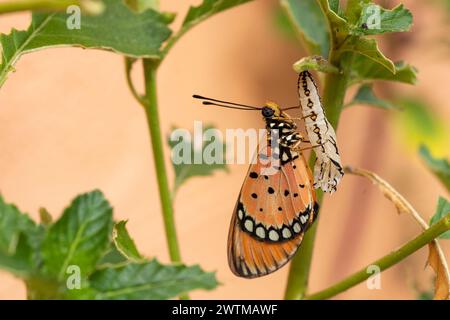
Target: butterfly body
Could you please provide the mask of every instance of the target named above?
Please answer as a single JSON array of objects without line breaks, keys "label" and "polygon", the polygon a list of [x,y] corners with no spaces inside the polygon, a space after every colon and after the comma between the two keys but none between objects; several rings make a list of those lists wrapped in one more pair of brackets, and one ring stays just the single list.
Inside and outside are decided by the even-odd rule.
[{"label": "butterfly body", "polygon": [[317,207],[316,200],[311,173],[303,156],[296,148],[303,139],[297,128],[295,122],[274,103],[268,103],[262,109],[262,113],[268,134],[256,152],[257,159],[251,164],[241,189],[231,222],[228,241],[228,259],[230,267],[234,274],[246,278],[253,278],[272,273],[287,263],[296,252],[303,238],[304,233],[311,225],[316,217]]},{"label": "butterfly body", "polygon": [[260,111],[264,120],[267,133],[260,143],[242,185],[231,219],[228,238],[228,260],[231,271],[237,276],[247,278],[254,278],[270,274],[285,265],[294,255],[301,243],[305,233],[317,217],[318,206],[311,172],[299,147],[301,143],[306,141],[298,131],[295,121],[275,103],[269,101],[264,107],[257,107],[194,95],[194,98],[203,100],[202,104],[241,110]]}]

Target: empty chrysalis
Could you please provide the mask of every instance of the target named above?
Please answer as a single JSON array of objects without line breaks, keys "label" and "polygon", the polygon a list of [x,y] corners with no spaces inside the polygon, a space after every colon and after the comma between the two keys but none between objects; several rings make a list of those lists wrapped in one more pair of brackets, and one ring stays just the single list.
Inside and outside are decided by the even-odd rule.
[{"label": "empty chrysalis", "polygon": [[344,173],[341,163],[336,140],[336,135],[334,129],[327,119],[321,102],[317,87],[311,75],[308,71],[303,71],[299,74],[298,87],[300,105],[309,139],[317,158],[314,168],[314,188],[320,188],[325,192],[331,193],[335,191]]}]

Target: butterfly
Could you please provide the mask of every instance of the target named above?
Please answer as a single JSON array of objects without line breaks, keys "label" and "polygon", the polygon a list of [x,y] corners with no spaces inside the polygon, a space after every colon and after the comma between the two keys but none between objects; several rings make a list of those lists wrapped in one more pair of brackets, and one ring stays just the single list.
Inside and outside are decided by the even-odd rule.
[{"label": "butterfly", "polygon": [[336,189],[344,173],[341,163],[336,140],[336,134],[332,126],[327,119],[319,96],[317,87],[311,74],[307,71],[303,71],[299,74],[298,85],[298,90],[301,109],[305,123],[306,130],[310,141],[313,146],[317,158],[314,167],[314,174],[315,188],[320,188],[325,192],[333,193]]},{"label": "butterfly", "polygon": [[256,107],[228,102],[194,95],[194,98],[202,99],[204,104],[244,110],[260,110],[264,121],[267,133],[260,144],[255,154],[256,159],[250,165],[239,194],[231,220],[228,238],[228,260],[231,271],[237,276],[247,278],[254,278],[270,274],[283,266],[293,257],[300,245],[307,229],[313,224],[318,212],[318,207],[311,172],[299,146],[305,140],[298,131],[295,121],[275,103],[269,102],[262,107]]}]

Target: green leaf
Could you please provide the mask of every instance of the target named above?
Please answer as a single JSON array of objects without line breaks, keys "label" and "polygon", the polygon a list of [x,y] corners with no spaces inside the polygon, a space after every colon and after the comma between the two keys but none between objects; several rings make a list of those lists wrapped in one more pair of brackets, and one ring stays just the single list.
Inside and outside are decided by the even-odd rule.
[{"label": "green leaf", "polygon": [[100,191],[94,191],[89,193],[83,194],[74,199],[70,206],[64,211],[62,215],[49,229],[42,246],[42,253],[44,260],[46,273],[60,280],[64,278],[68,266],[73,265],[77,265],[80,269],[83,276],[89,275],[94,269],[98,260],[105,252],[109,244],[113,224],[112,217],[112,209],[108,202]]},{"label": "green leaf", "polygon": [[290,40],[297,42],[298,41],[297,32],[297,31],[291,22],[291,21],[286,11],[280,6],[278,6],[275,11],[273,15],[273,17],[274,23],[277,29]]},{"label": "green leaf", "polygon": [[[413,18],[411,12],[401,4],[391,10],[385,9],[372,3],[362,5],[360,17],[356,25],[352,29],[352,34],[363,35],[373,35],[391,32],[405,32],[410,30]],[[377,19],[374,18],[376,14]]]},{"label": "green leaf", "polygon": [[301,1],[291,0],[281,0],[281,5],[295,31],[297,37],[304,45],[310,54],[322,55],[323,56],[328,56],[330,47],[329,40],[329,33],[326,20],[321,9],[316,0],[305,0]]},{"label": "green leaf", "polygon": [[346,16],[349,23],[355,25],[359,20],[360,19],[363,5],[366,4],[370,3],[370,0],[347,0],[347,3],[345,11],[345,16]]},{"label": "green leaf", "polygon": [[97,268],[103,268],[108,266],[126,262],[128,261],[126,257],[117,249],[114,243],[111,243],[108,250],[106,252],[99,260],[97,263]]},{"label": "green leaf", "polygon": [[126,228],[127,221],[121,221],[116,223],[114,227],[114,231],[113,240],[118,251],[128,259],[132,261],[138,262],[144,259],[138,251],[136,246],[133,240],[130,236]]},{"label": "green leaf", "polygon": [[[412,17],[409,11],[402,6],[399,6],[391,10],[387,10],[375,5],[370,1],[366,0],[350,0],[347,2],[346,15],[349,22],[347,27],[349,28],[346,40],[338,50],[343,53],[348,52],[354,53],[348,62],[352,64],[353,74],[357,76],[356,82],[371,79],[377,76],[389,80],[411,83],[415,81],[415,71],[409,66],[397,66],[380,51],[375,39],[365,38],[361,36],[367,35],[398,31],[408,31],[412,22]],[[374,8],[379,9],[379,25],[375,26],[372,20]],[[350,80],[350,84],[355,81],[355,76]],[[398,75],[395,73],[402,72]],[[383,71],[383,68],[388,69]]]},{"label": "green leaf", "polygon": [[30,225],[30,224],[34,224],[27,215],[21,213],[17,207],[11,204],[6,204],[1,196],[0,197],[0,251],[8,254],[12,254],[15,252],[19,235],[21,232],[26,230]]},{"label": "green leaf", "polygon": [[379,49],[377,43],[374,39],[371,39],[355,37],[351,41],[347,41],[345,45],[344,44],[340,50],[342,52],[351,52],[364,56],[369,59],[373,62],[380,65],[384,67],[388,70],[394,75],[396,70],[394,63],[383,54]]},{"label": "green leaf", "polygon": [[81,290],[72,290],[69,292],[70,298],[79,299],[116,300],[126,300],[130,299],[145,300],[159,300],[172,298],[196,289],[204,289],[209,290],[214,289],[217,285],[214,273],[209,273],[205,272],[197,266],[188,267],[183,265],[163,265],[153,259],[152,261],[143,263],[130,263],[113,267],[109,267],[95,272],[89,279],[89,287]]},{"label": "green leaf", "polygon": [[346,15],[345,17],[345,12],[344,12],[342,7],[340,4],[340,0],[328,0],[330,8],[332,11],[345,20],[347,20]]},{"label": "green leaf", "polygon": [[213,15],[226,10],[235,6],[246,3],[253,0],[205,0],[198,6],[191,6],[182,24],[182,28],[189,28],[199,23]]},{"label": "green leaf", "polygon": [[328,0],[329,4],[331,10],[333,11],[337,14],[339,14],[340,8],[340,4],[339,0]]},{"label": "green leaf", "polygon": [[6,204],[0,195],[0,267],[9,271],[18,276],[26,276],[32,273],[39,263],[40,259],[38,251],[44,231],[41,227],[37,225],[30,219],[28,215],[21,213],[17,207],[11,204]]},{"label": "green leaf", "polygon": [[348,85],[350,85],[367,80],[381,80],[392,81],[410,84],[415,84],[417,79],[417,70],[412,66],[401,61],[394,63],[395,69],[395,73],[393,73],[385,67],[365,56],[361,55],[353,56],[352,65],[351,78]]},{"label": "green leaf", "polygon": [[[430,220],[430,225],[432,225],[436,223],[450,212],[450,202],[445,199],[446,198],[439,197],[436,210],[435,213]],[[439,238],[444,239],[450,239],[450,231],[446,231],[445,233],[441,234]]]},{"label": "green leaf", "polygon": [[15,245],[14,252],[10,252],[0,251],[0,268],[10,272],[16,276],[25,278],[33,272],[32,259],[33,252],[31,247],[27,242],[26,237],[24,233],[18,233]]},{"label": "green leaf", "polygon": [[429,150],[425,145],[421,145],[419,151],[421,157],[427,166],[444,185],[450,193],[450,165],[448,159],[440,159],[434,158],[431,154]]},{"label": "green leaf", "polygon": [[174,194],[178,188],[190,178],[197,176],[207,176],[212,175],[215,170],[223,170],[228,171],[226,164],[226,147],[224,143],[216,137],[221,133],[211,125],[207,125],[203,130],[204,134],[211,133],[213,137],[208,137],[208,142],[203,141],[203,136],[201,144],[198,147],[194,146],[195,143],[192,138],[192,134],[188,131],[183,129],[172,128],[172,135],[168,137],[168,143],[171,149],[171,155],[172,163],[175,173]]},{"label": "green leaf", "polygon": [[355,96],[352,100],[347,106],[358,105],[362,104],[385,109],[398,109],[398,107],[388,101],[376,97],[374,93],[372,84],[363,84],[358,90]]},{"label": "green leaf", "polygon": [[349,27],[346,19],[342,17],[330,7],[330,3],[326,0],[316,0],[320,6],[322,11],[325,15],[328,22],[329,31],[332,35],[332,44],[333,48],[337,48],[341,46],[341,45],[345,40],[349,34]]},{"label": "green leaf", "polygon": [[3,49],[2,60],[0,67],[0,87],[4,83],[9,72],[14,70],[13,67],[21,55],[41,49],[52,47],[69,46],[74,46],[107,50],[131,57],[142,57],[159,59],[159,49],[163,42],[170,36],[171,32],[167,25],[168,21],[166,16],[150,9],[142,13],[136,13],[132,11],[120,0],[104,0],[106,6],[104,12],[100,15],[95,16],[81,15],[80,23],[80,29],[69,29],[67,26],[72,16],[65,13],[33,13],[31,26],[25,31],[18,31],[13,29],[10,35],[0,35],[0,44]]},{"label": "green leaf", "polygon": [[299,73],[305,70],[314,70],[326,73],[339,73],[339,69],[328,62],[327,60],[320,56],[307,56],[309,57],[305,57],[294,63],[293,68],[297,73]]}]

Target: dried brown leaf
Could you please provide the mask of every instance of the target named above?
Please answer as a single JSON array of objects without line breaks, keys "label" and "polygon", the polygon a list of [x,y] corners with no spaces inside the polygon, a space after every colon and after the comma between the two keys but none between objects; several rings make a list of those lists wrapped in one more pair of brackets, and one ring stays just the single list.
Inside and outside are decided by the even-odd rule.
[{"label": "dried brown leaf", "polygon": [[435,287],[435,293],[434,300],[445,300],[449,299],[449,294],[450,290],[449,283],[448,267],[443,253],[436,240],[435,240],[429,244],[429,253],[428,257],[427,264],[430,265],[436,274]]}]

